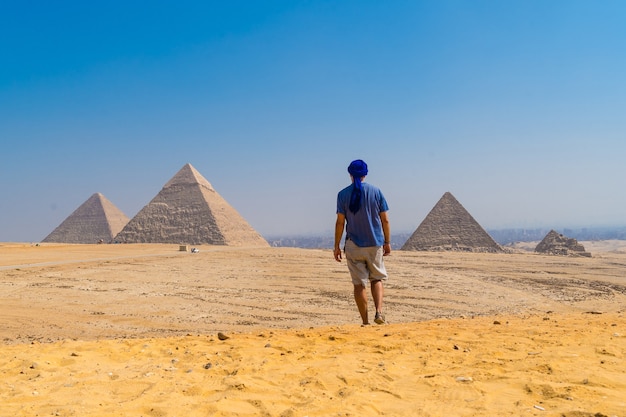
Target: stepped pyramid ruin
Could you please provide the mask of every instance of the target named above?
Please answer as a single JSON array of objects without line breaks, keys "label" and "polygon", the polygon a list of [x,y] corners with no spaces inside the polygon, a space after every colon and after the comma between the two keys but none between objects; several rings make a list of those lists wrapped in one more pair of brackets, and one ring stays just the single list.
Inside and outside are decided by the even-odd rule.
[{"label": "stepped pyramid ruin", "polygon": [[134,216],[113,240],[122,243],[154,243],[199,244],[241,246],[268,246],[267,241],[249,225],[241,215],[221,197],[207,180],[190,164],[186,164],[170,179],[156,196]]},{"label": "stepped pyramid ruin", "polygon": [[402,247],[402,250],[437,251],[447,250],[477,252],[487,252],[498,253],[504,251],[456,199],[450,192],[446,192],[437,203]]},{"label": "stepped pyramid ruin", "polygon": [[591,257],[591,253],[585,251],[584,245],[578,243],[577,239],[569,238],[553,230],[551,230],[537,246],[534,252],[545,254],[567,256],[580,256]]},{"label": "stepped pyramid ruin", "polygon": [[83,244],[98,243],[108,243],[128,223],[129,218],[112,203],[100,193],[95,193],[80,206],[68,217],[51,233],[41,241],[48,243],[79,243]]}]

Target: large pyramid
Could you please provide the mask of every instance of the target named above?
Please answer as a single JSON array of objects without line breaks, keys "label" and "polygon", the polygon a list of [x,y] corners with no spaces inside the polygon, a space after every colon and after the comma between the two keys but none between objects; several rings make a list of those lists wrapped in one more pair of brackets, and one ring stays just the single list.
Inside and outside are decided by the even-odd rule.
[{"label": "large pyramid", "polygon": [[229,245],[234,246],[268,246],[266,240],[250,226],[242,216],[219,195],[208,181],[191,164],[186,164],[165,185],[157,195],[132,218],[113,241],[124,243],[159,243]]},{"label": "large pyramid", "polygon": [[504,252],[501,248],[456,199],[450,192],[446,192],[402,247],[401,250],[409,250],[432,251],[449,250],[475,252]]},{"label": "large pyramid", "polygon": [[88,244],[93,243],[110,242],[115,235],[128,223],[129,218],[112,203],[100,193],[95,193],[62,222],[55,230],[42,240],[42,242],[71,243],[77,243]]}]

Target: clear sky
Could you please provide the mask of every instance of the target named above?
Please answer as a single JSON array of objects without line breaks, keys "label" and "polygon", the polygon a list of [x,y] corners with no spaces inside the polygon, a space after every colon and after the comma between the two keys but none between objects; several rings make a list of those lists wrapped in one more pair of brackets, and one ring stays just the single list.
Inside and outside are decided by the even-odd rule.
[{"label": "clear sky", "polygon": [[191,163],[252,226],[263,235],[326,233],[334,228],[337,191],[350,183],[346,168],[352,159],[365,159],[371,171],[366,180],[382,189],[389,203],[393,231],[412,232],[444,193],[449,190],[484,228],[626,225],[626,1],[528,0],[286,1],[26,1],[0,3],[0,241],[40,241],[95,192],[101,192],[131,219],[185,163]]}]

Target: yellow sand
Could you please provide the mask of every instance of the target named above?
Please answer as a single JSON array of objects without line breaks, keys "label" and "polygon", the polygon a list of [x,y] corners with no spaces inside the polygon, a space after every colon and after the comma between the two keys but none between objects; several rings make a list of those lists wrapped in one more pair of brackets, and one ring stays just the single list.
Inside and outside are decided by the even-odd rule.
[{"label": "yellow sand", "polygon": [[351,287],[344,264],[336,264],[330,251],[268,248],[231,249],[203,247],[199,254],[183,253],[166,245],[62,245],[38,246],[1,244],[0,249],[0,399],[0,416],[405,416],[626,416],[626,320],[623,315],[626,256],[619,251],[595,254],[593,259],[574,259],[522,254],[493,255],[408,253],[394,252],[387,262],[391,274],[385,297],[389,325],[361,327],[351,296]]}]

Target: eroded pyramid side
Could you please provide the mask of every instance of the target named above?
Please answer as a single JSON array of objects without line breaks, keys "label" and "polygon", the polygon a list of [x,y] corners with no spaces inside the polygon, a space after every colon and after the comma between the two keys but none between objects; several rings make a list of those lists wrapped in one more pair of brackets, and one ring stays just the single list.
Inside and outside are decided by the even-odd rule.
[{"label": "eroded pyramid side", "polygon": [[458,201],[450,192],[446,192],[437,203],[410,237],[400,249],[405,250],[432,251],[450,250],[476,252],[503,252],[503,250]]},{"label": "eroded pyramid side", "polygon": [[113,240],[118,242],[131,243],[153,243],[200,244],[242,246],[268,246],[267,241],[257,232],[250,225],[238,212],[223,199],[206,179],[191,164],[187,164],[171,178],[153,200],[140,210]]},{"label": "eroded pyramid side", "polygon": [[103,195],[100,193],[94,193],[42,241],[48,243],[75,243],[88,244],[93,243],[110,242],[114,236],[118,234],[128,222],[129,218]]},{"label": "eroded pyramid side", "polygon": [[585,251],[585,247],[575,239],[570,238],[552,229],[535,248],[535,252],[545,254],[565,256],[578,256],[591,257],[591,253]]}]

